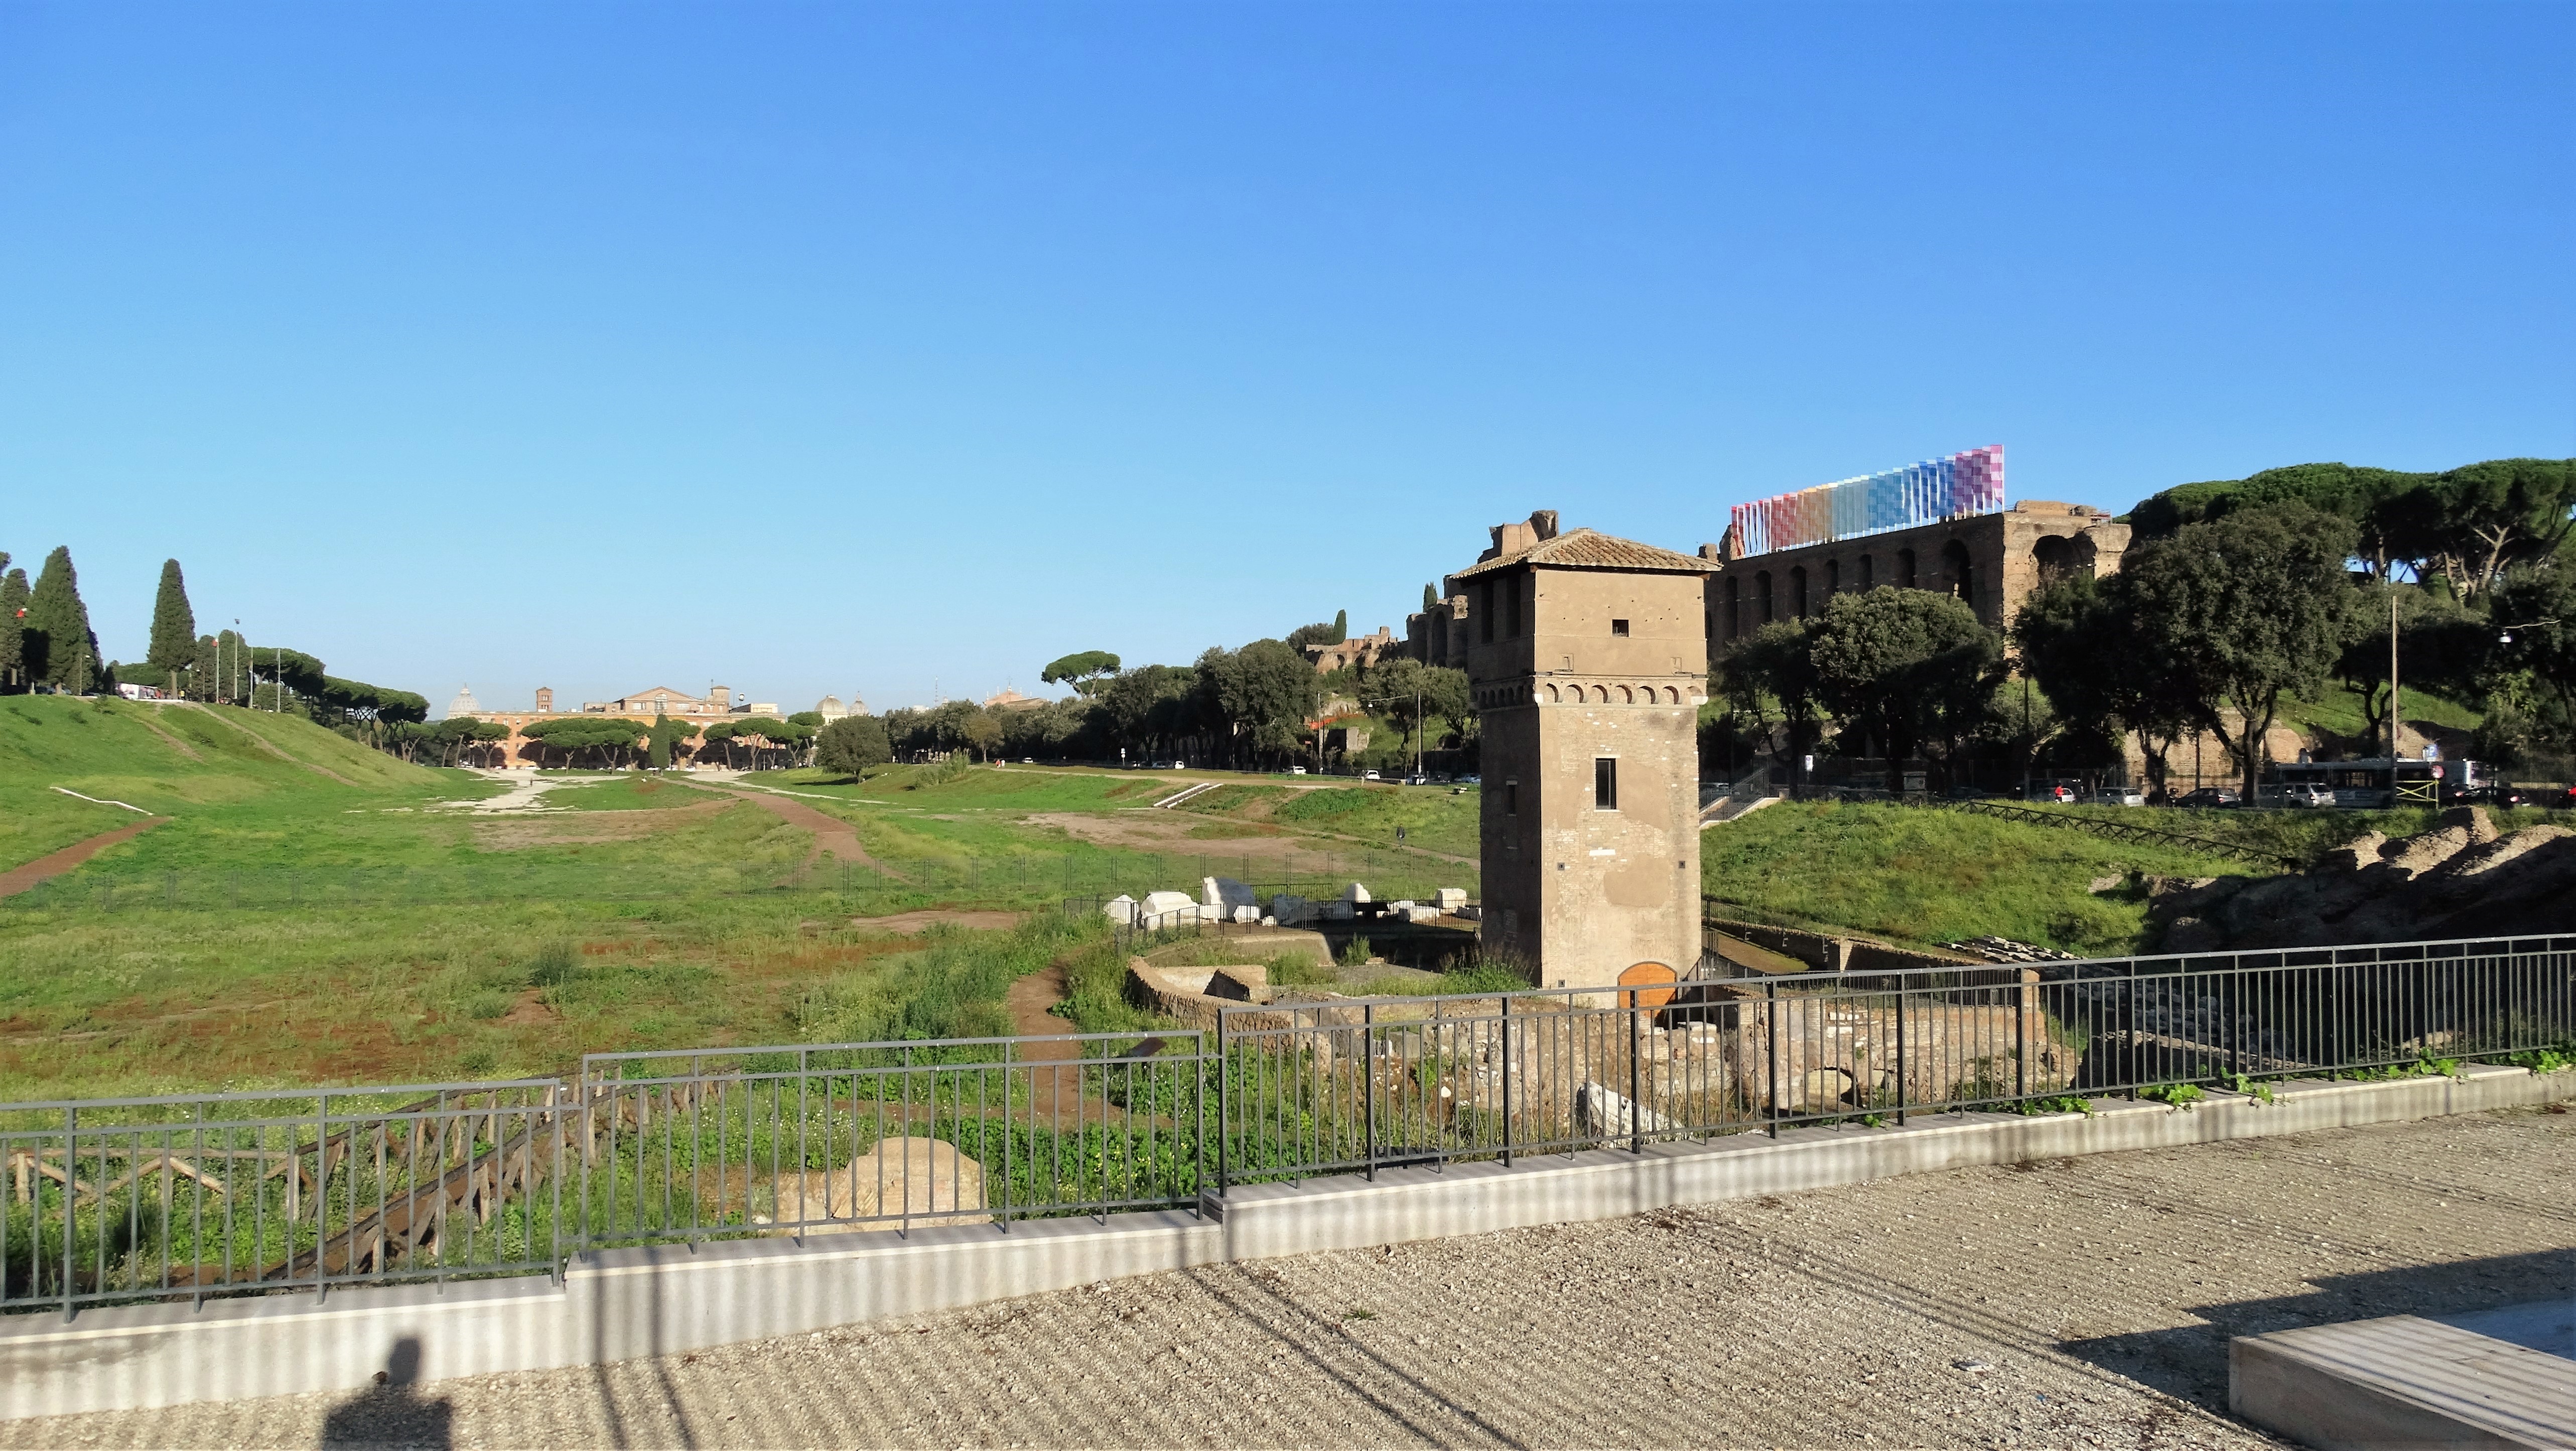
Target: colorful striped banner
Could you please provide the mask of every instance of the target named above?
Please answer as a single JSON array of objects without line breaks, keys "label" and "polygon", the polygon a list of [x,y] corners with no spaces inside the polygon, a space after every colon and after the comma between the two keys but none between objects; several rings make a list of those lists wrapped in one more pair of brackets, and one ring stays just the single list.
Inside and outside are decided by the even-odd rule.
[{"label": "colorful striped banner", "polygon": [[2003,446],[1994,445],[1877,474],[1838,481],[1735,506],[1730,514],[1743,554],[1754,555],[1928,523],[1947,517],[2000,511],[2005,497]]}]

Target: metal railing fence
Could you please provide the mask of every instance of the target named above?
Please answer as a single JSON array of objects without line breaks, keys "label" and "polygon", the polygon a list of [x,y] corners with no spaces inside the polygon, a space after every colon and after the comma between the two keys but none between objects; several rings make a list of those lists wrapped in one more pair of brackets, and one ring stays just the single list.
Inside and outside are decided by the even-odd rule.
[{"label": "metal railing fence", "polygon": [[2129,1093],[2166,1085],[2366,1072],[2425,1062],[2533,1052],[2576,1043],[2576,936],[1854,973],[1819,972],[1754,979],[1688,978],[1672,985],[1264,1004],[1222,1009],[1218,1187],[1252,1178],[1296,1177],[1613,1144],[1630,1145],[1857,1118],[1903,1121],[1913,1114]]},{"label": "metal railing fence", "polygon": [[1660,1142],[1960,1109],[2039,1108],[2168,1086],[2373,1072],[2576,1046],[2576,935],[2022,965],[1989,965],[1396,998],[1289,989],[1217,1012],[1214,1029],[591,1054],[570,1079],[0,1104],[0,1312],[329,1287],[349,1283],[558,1272],[570,1255],[621,1245],[877,1231],[1188,1205],[1248,1182]]},{"label": "metal railing fence", "polygon": [[548,1079],[318,1091],[0,1104],[0,1309],[209,1294],[256,1288],[323,1289],[335,1284],[480,1274],[552,1272],[559,1264],[562,1171],[577,1112],[563,1084]]}]

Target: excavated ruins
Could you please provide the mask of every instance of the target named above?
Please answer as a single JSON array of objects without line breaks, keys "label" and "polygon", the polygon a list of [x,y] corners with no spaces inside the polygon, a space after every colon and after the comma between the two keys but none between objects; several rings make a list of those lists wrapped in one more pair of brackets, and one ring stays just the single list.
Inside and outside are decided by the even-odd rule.
[{"label": "excavated ruins", "polygon": [[2554,933],[2576,930],[2576,830],[2541,824],[2502,834],[2482,806],[2447,810],[2430,830],[2399,839],[2368,831],[2303,873],[2267,878],[2149,879],[2150,927],[2161,931],[2161,950],[2176,953]]}]

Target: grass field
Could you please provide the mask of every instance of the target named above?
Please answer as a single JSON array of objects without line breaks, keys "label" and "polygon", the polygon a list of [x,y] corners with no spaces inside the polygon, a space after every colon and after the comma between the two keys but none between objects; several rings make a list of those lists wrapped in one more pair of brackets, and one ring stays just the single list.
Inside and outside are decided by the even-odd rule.
[{"label": "grass field", "polygon": [[1784,802],[1702,833],[1703,890],[1745,917],[1790,925],[1827,925],[1922,946],[1990,934],[2094,955],[2133,951],[2145,918],[2145,902],[2125,893],[2092,894],[2092,881],[2133,871],[2184,876],[2243,874],[2261,870],[2223,856],[2119,843],[2076,831],[2053,829],[1959,812],[1881,804]]},{"label": "grass field", "polygon": [[[709,781],[567,772],[534,814],[470,811],[507,787],[471,773],[409,767],[291,718],[43,698],[0,700],[0,866],[138,819],[48,788],[128,801],[172,819],[48,886],[0,905],[0,1098],[562,1073],[586,1051],[1000,1032],[1009,981],[1053,960],[1068,968],[1071,1026],[1136,1026],[1117,993],[1120,964],[1096,919],[1065,920],[1060,897],[1194,887],[1201,874],[1365,880],[1384,897],[1474,882],[1477,793],[1235,777],[1036,768],[892,768],[855,782],[813,771],[763,773],[745,782],[849,825],[878,867],[812,865],[816,833]],[[2254,869],[2223,857],[1921,808],[1783,804],[1703,834],[1705,888],[1739,914],[1925,943],[1991,933],[2095,953],[2134,947],[2145,909],[2125,891],[2091,893],[2093,879],[2133,872],[2208,876]],[[2308,860],[2363,827],[2417,830],[2423,814],[2186,813],[2099,809],[2120,819],[2248,841]],[[1017,930],[896,935],[853,921],[904,912],[972,909],[1027,912]],[[1200,778],[1220,784],[1177,810],[1143,809]]]},{"label": "grass field", "polygon": [[[737,795],[680,777],[568,772],[532,814],[464,810],[509,788],[482,775],[410,767],[292,718],[39,697],[0,701],[0,865],[14,864],[140,818],[52,792],[53,785],[128,801],[172,819],[48,885],[0,904],[0,1099],[564,1073],[584,1051],[995,1032],[1009,980],[1055,959],[1108,961],[1103,929],[1055,910],[1062,895],[1194,887],[1201,873],[1259,875],[1292,859],[1237,858],[1235,841],[1191,834],[1229,819],[1137,810],[1198,778],[1068,770],[895,768],[854,783],[816,772],[763,773],[752,782],[851,824],[886,875],[844,866],[805,871],[815,834]],[[1030,912],[1026,928],[907,936],[854,926],[852,920],[909,911],[1001,907]],[[1366,871],[1412,860],[1456,878],[1455,866],[1320,836],[1296,866]]]}]

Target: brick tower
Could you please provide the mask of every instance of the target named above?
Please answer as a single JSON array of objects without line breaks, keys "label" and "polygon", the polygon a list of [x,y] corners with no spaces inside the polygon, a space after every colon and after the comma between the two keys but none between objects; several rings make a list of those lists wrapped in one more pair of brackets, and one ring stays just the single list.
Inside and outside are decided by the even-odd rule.
[{"label": "brick tower", "polygon": [[1538,511],[1525,523],[1494,526],[1492,548],[1451,580],[1447,593],[1467,598],[1466,668],[1481,717],[1483,941],[1488,950],[1519,959],[1540,986],[1608,986],[1633,964],[1652,960],[1687,973],[1700,953],[1697,714],[1706,697],[1706,579],[1717,563],[1581,529],[1559,534],[1554,511]]}]

